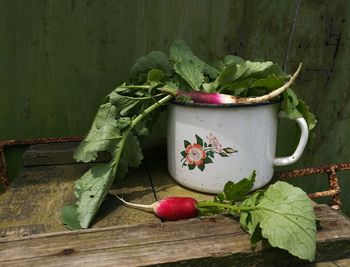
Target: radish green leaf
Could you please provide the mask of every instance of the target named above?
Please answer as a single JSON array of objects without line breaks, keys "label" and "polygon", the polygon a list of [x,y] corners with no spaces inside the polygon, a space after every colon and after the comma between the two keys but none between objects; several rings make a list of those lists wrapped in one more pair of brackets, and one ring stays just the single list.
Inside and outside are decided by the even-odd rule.
[{"label": "radish green leaf", "polygon": [[281,248],[302,259],[313,261],[315,256],[316,244],[316,227],[315,218],[311,201],[304,191],[285,182],[276,182],[267,189],[264,195],[251,213],[259,223],[261,230],[262,236],[267,239],[272,246]]}]

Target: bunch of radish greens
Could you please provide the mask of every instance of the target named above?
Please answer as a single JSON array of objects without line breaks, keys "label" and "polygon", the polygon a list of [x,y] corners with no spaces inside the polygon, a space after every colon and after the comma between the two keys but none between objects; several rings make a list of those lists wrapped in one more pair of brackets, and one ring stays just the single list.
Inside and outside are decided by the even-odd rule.
[{"label": "bunch of radish greens", "polygon": [[[196,102],[212,104],[246,104],[282,100],[281,109],[287,118],[305,117],[310,130],[316,125],[316,119],[307,106],[294,92],[290,87],[299,73],[301,64],[293,76],[288,75],[276,64],[270,61],[262,62],[252,62],[230,55],[212,65],[206,63],[194,55],[184,41],[177,40],[171,45],[169,58],[164,52],[156,51],[138,59],[131,69],[129,80],[119,86],[106,97],[98,110],[89,132],[75,152],[74,157],[77,161],[90,162],[95,160],[99,152],[106,151],[112,156],[109,162],[97,164],[85,173],[75,184],[76,203],[65,206],[62,211],[62,221],[70,229],[88,228],[113,183],[124,178],[130,167],[138,167],[143,159],[141,144],[151,130],[165,104],[171,100]],[[312,260],[314,252],[315,234],[314,219],[310,202],[304,193],[302,198],[298,190],[284,183],[280,182],[270,187],[263,195],[260,191],[248,197],[244,196],[251,190],[244,191],[243,198],[231,200],[228,193],[216,197],[220,203],[229,205],[241,199],[246,204],[257,208],[236,210],[240,215],[242,227],[252,234],[252,240],[254,244],[257,236],[262,236],[268,239],[271,245],[281,247],[302,258]],[[205,208],[212,213],[222,212],[222,208],[199,206],[200,210]],[[294,252],[290,247],[296,248],[299,244],[308,257],[301,252]],[[277,241],[280,237],[282,244],[289,237],[291,245],[282,245]],[[278,210],[273,201],[278,201]],[[309,241],[304,240],[308,235]],[[228,214],[234,211],[229,209]]]}]

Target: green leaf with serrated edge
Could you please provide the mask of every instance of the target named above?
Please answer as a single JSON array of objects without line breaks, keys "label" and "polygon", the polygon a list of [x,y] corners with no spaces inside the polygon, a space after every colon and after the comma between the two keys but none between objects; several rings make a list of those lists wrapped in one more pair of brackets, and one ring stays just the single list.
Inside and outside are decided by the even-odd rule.
[{"label": "green leaf with serrated edge", "polygon": [[133,133],[130,133],[127,138],[125,144],[119,163],[117,171],[117,175],[119,180],[123,178],[124,178],[128,171],[129,167],[138,167],[141,163],[143,156],[141,146],[138,139],[137,138]]},{"label": "green leaf with serrated edge", "polygon": [[[187,81],[183,79],[180,75],[176,74],[173,78],[174,83],[176,84],[176,88],[181,88],[182,91],[191,91],[193,90],[191,86],[187,83]],[[179,96],[178,97],[179,99]],[[191,101],[191,98],[190,99]]]},{"label": "green leaf with serrated edge", "polygon": [[170,48],[170,57],[174,62],[178,62],[184,59],[186,59],[194,57],[194,56],[190,48],[187,44],[187,43],[182,40],[174,40]]},{"label": "green leaf with serrated edge", "polygon": [[[147,137],[152,131],[159,119],[160,115],[163,111],[165,109],[165,105],[164,107],[160,106],[157,112],[153,112],[149,114],[142,120],[137,124],[134,126],[133,131],[140,141],[140,143],[144,142]],[[153,99],[148,102],[144,100],[143,105],[147,104],[146,105],[146,106],[151,105],[155,103]],[[146,109],[142,106],[142,110]]]},{"label": "green leaf with serrated edge", "polygon": [[75,204],[68,204],[64,206],[61,212],[61,220],[62,222],[68,229],[73,230],[81,229],[80,222],[78,216],[77,209],[77,205]]},{"label": "green leaf with serrated edge", "polygon": [[86,172],[75,184],[75,190],[77,201],[76,203],[77,207],[78,218],[80,222],[80,226],[83,228],[87,228],[90,224],[93,218],[105,197],[113,181],[115,173],[116,167],[111,165],[110,163],[106,163],[102,164],[98,164]]},{"label": "green leaf with serrated edge", "polygon": [[228,93],[237,96],[245,96],[248,90],[253,82],[256,81],[256,78],[247,78],[246,80],[229,83],[221,86],[220,88],[221,88],[220,92],[224,93]]},{"label": "green leaf with serrated edge", "polygon": [[237,202],[235,201],[243,200],[246,196],[252,189],[255,181],[256,172],[254,170],[248,177],[243,179],[236,183],[235,183],[231,181],[227,182],[224,187],[224,191],[225,201],[232,203]]},{"label": "green leaf with serrated edge", "polygon": [[[241,210],[240,221],[240,223],[243,229],[252,235],[254,232],[259,222],[256,218],[255,214],[251,214],[250,211]],[[253,193],[253,194],[248,196],[240,205],[240,206],[247,207],[252,207],[254,208],[259,202],[259,201],[264,194],[264,190],[258,190]]]},{"label": "green leaf with serrated edge", "polygon": [[183,157],[184,159],[187,155],[185,151],[184,151],[182,151],[181,154]]},{"label": "green leaf with serrated edge", "polygon": [[165,75],[161,70],[155,69],[153,69],[149,71],[147,75],[147,79],[149,83],[154,82],[160,82],[164,79]]},{"label": "green leaf with serrated edge", "polygon": [[[201,73],[204,73],[208,75],[212,80],[216,79],[219,73],[219,71],[215,68],[209,65],[194,55],[188,45],[182,40],[175,40],[172,44],[170,50],[170,57],[173,61],[175,63],[180,62],[185,60],[189,60],[195,64],[195,65],[200,67]],[[195,88],[198,89],[199,87]]]},{"label": "green leaf with serrated edge", "polygon": [[140,103],[144,101],[143,99],[137,99],[137,95],[132,97],[128,95],[123,95],[128,93],[128,89],[118,87],[118,88],[114,90],[108,95],[108,99],[109,103],[113,104],[113,105],[116,109],[116,117],[124,116],[128,115],[129,111],[133,111],[133,113]]},{"label": "green leaf with serrated edge", "polygon": [[139,80],[142,82],[145,82],[147,78],[147,74],[150,70],[155,69],[161,70],[163,72],[170,75],[173,73],[173,68],[168,59],[167,55],[164,53],[160,51],[154,51],[152,52],[151,52],[145,56],[139,58],[131,68],[130,73],[130,79],[132,80],[136,80],[138,79],[140,75],[144,75],[143,79]]},{"label": "green leaf with serrated edge", "polygon": [[286,75],[279,66],[269,61],[265,62],[257,62],[245,61],[240,63],[228,65],[220,74],[218,79],[219,81],[219,91],[225,92],[229,92],[235,95],[242,95],[242,92],[252,87],[262,87],[270,90],[278,88],[282,85],[284,80],[290,76]]},{"label": "green leaf with serrated edge", "polygon": [[202,85],[204,93],[205,92],[210,93],[214,93],[216,92],[219,85],[219,83],[217,79],[215,81],[208,83],[203,83]]},{"label": "green leaf with serrated edge", "polygon": [[131,124],[132,121],[130,117],[121,117],[123,118],[119,118],[116,123],[118,129],[121,130],[127,127]]},{"label": "green leaf with serrated edge", "polygon": [[224,193],[219,193],[218,195],[214,197],[214,201],[217,202],[223,202],[225,200],[225,196]]},{"label": "green leaf with serrated edge", "polygon": [[220,72],[219,71],[219,70],[205,63],[204,66],[204,73],[208,75],[211,80],[213,80],[217,78]]},{"label": "green leaf with serrated edge", "polygon": [[188,141],[186,140],[184,140],[184,141],[184,147],[186,148],[190,145],[192,144]]},{"label": "green leaf with serrated edge", "polygon": [[281,87],[284,83],[285,80],[284,79],[273,74],[272,75],[268,75],[267,77],[256,80],[249,86],[252,88],[257,87],[261,87],[273,90],[274,89]]},{"label": "green leaf with serrated edge", "polygon": [[237,66],[235,65],[229,65],[221,72],[218,78],[218,87],[221,90],[227,86],[229,84],[233,83],[235,79],[235,77],[237,70]]},{"label": "green leaf with serrated edge", "polygon": [[253,62],[249,60],[237,65],[237,70],[235,74],[235,80],[241,80],[245,79],[249,77],[261,77],[265,75],[261,74],[274,64],[270,61],[262,62]]},{"label": "green leaf with serrated edge", "polygon": [[203,69],[201,65],[198,64],[191,59],[188,59],[177,62],[174,66],[175,71],[190,85],[193,90],[197,90],[200,88],[204,81]]},{"label": "green leaf with serrated edge", "polygon": [[212,66],[219,71],[219,75],[221,71],[224,70],[225,66],[226,67],[223,61],[221,60],[217,60],[213,62]]},{"label": "green leaf with serrated edge", "polygon": [[266,191],[264,195],[259,201],[255,209],[251,211],[251,215],[256,216],[262,231],[262,236],[267,239],[272,246],[285,249],[293,255],[306,260],[313,261],[315,256],[316,246],[316,228],[315,217],[311,201],[304,191],[285,182],[279,181],[269,187]]},{"label": "green leaf with serrated edge", "polygon": [[237,56],[232,55],[229,55],[225,56],[225,57],[223,61],[224,65],[237,65],[243,63],[245,60]]},{"label": "green leaf with serrated edge", "polygon": [[[111,102],[101,105],[100,108],[104,111],[95,118],[95,125],[89,133],[86,140],[95,150],[97,150],[94,146],[94,138],[99,138],[99,135],[94,136],[96,132],[95,128],[100,129],[107,126],[105,125],[114,121],[116,126],[115,132],[117,132],[119,138],[114,142],[106,145],[105,151],[110,151],[112,157],[110,162],[103,164],[96,165],[84,174],[76,183],[75,190],[78,219],[82,228],[87,228],[93,219],[112,184],[117,172],[117,179],[121,179],[127,171],[128,167],[136,167],[141,163],[142,155],[140,145],[138,140],[132,132],[139,133],[140,129],[134,128],[144,117],[146,121],[153,116],[147,116],[150,112],[160,107],[172,98],[172,96],[159,96],[158,100],[151,99],[143,89],[139,91],[134,89],[121,88],[117,88],[107,98]],[[130,117],[123,117],[121,111],[126,107],[122,105],[130,100],[143,102],[130,111],[133,115],[130,122]],[[109,113],[105,120],[101,119],[105,113]],[[110,112],[105,112],[106,107],[109,107]],[[118,104],[118,107],[113,105]]]},{"label": "green leaf with serrated edge", "polygon": [[78,161],[89,162],[95,160],[99,151],[112,151],[121,139],[121,134],[117,126],[117,123],[115,119],[116,113],[116,108],[110,102],[105,104],[101,105],[94,120],[90,130],[88,134],[78,147],[74,154],[74,158]]},{"label": "green leaf with serrated edge", "polygon": [[258,223],[255,228],[253,233],[251,235],[250,241],[251,245],[253,248],[256,247],[257,243],[263,239],[261,229]]},{"label": "green leaf with serrated edge", "polygon": [[203,142],[202,138],[197,135],[195,135],[196,141],[196,143],[200,145],[202,148],[203,146]]},{"label": "green leaf with serrated edge", "polygon": [[286,117],[292,119],[298,118],[302,116],[300,112],[298,111],[297,106],[299,103],[298,99],[296,95],[292,90],[293,89],[288,88],[287,90],[283,92],[283,101],[282,106]]},{"label": "green leaf with serrated edge", "polygon": [[303,100],[299,99],[299,102],[297,106],[298,111],[301,113],[302,117],[304,117],[307,122],[309,130],[311,130],[316,126],[317,122],[317,121],[314,114],[310,112],[309,108]]},{"label": "green leaf with serrated edge", "polygon": [[119,112],[121,116],[128,116],[134,113],[134,109],[135,111],[139,105],[141,101],[142,100],[132,100],[134,101],[130,101],[130,103],[122,109]]},{"label": "green leaf with serrated edge", "polygon": [[280,66],[270,61],[262,62],[256,62],[246,61],[245,63],[238,65],[238,70],[236,76],[236,78],[241,80],[250,77],[248,78],[253,78],[253,77],[258,79],[265,78],[271,75],[275,75],[275,76],[285,80],[289,78],[288,74],[284,73]]},{"label": "green leaf with serrated edge", "polygon": [[285,117],[292,119],[303,117],[307,122],[309,130],[311,130],[316,126],[317,122],[315,115],[311,113],[308,106],[306,105],[304,101],[297,97],[296,93],[290,88],[289,88],[284,92],[283,93],[283,102],[282,104]]}]

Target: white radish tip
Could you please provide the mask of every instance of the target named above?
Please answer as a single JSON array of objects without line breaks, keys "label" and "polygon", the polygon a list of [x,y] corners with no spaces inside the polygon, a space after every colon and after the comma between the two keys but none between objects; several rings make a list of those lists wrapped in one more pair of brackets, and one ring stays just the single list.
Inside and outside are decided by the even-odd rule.
[{"label": "white radish tip", "polygon": [[237,102],[240,103],[244,103],[249,104],[265,102],[270,100],[276,97],[282,93],[291,86],[299,74],[302,66],[302,63],[300,63],[296,71],[291,77],[289,81],[279,88],[273,91],[268,94],[259,97],[243,98],[237,98]]},{"label": "white radish tip", "polygon": [[119,197],[116,193],[114,196],[119,199],[119,200],[125,204],[126,204],[126,202],[123,198],[123,196]]},{"label": "white radish tip", "polygon": [[126,201],[123,198],[119,197],[116,193],[115,196],[116,197],[124,204],[129,207],[146,211],[150,212],[154,212],[154,206],[155,206],[157,202],[150,205],[137,204]]}]

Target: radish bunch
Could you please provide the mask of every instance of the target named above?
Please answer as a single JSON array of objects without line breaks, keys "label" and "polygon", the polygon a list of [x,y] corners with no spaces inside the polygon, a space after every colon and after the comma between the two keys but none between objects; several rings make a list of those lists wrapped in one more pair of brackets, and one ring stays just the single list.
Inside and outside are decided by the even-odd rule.
[{"label": "radish bunch", "polygon": [[222,193],[218,194],[213,201],[202,201],[198,202],[194,199],[190,197],[169,197],[149,205],[136,204],[128,202],[117,196],[122,202],[128,206],[152,212],[162,219],[168,221],[172,221],[191,218],[201,215],[223,214],[239,220],[242,229],[251,234],[251,244],[254,248],[259,240],[266,239],[272,246],[287,250],[293,255],[305,260],[313,261],[315,257],[316,245],[316,225],[314,212],[312,203],[304,191],[285,182],[279,181],[271,185],[265,190],[259,190],[251,193],[255,180],[255,171],[248,177],[243,179],[236,183],[228,182],[225,186]]}]

